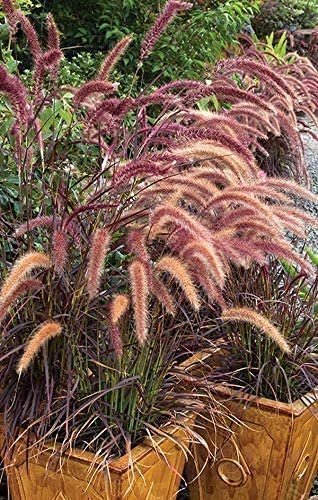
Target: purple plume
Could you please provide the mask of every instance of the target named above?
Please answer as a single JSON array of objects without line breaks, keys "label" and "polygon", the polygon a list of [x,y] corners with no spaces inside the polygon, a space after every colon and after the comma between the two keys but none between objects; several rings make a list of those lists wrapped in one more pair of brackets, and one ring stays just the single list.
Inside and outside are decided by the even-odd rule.
[{"label": "purple plume", "polygon": [[12,33],[15,34],[17,27],[18,19],[17,14],[17,10],[12,0],[2,0],[2,7],[3,9]]},{"label": "purple plume", "polygon": [[7,96],[16,114],[17,122],[20,125],[25,125],[28,123],[29,113],[29,105],[27,99],[27,93],[26,89],[20,79],[16,76],[10,75],[4,67],[0,65],[0,92]]},{"label": "purple plume", "polygon": [[95,93],[108,94],[115,92],[116,88],[118,87],[114,84],[100,80],[91,80],[80,87],[77,91],[74,97],[74,104],[77,106],[81,105],[88,97]]},{"label": "purple plume", "polygon": [[141,61],[148,57],[161,35],[167,27],[172,21],[175,16],[181,11],[191,9],[193,5],[191,3],[174,0],[168,0],[162,13],[157,19],[154,24],[146,35],[141,47]]}]

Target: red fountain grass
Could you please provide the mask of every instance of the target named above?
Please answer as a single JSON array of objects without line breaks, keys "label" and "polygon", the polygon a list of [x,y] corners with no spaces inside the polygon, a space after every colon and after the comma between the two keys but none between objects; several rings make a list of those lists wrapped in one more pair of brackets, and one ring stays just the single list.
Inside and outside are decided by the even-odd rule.
[{"label": "red fountain grass", "polygon": [[[253,322],[288,355],[288,346],[275,326],[239,306],[231,309],[226,291],[234,268],[247,270],[256,264],[265,267],[273,256],[293,261],[310,280],[314,267],[297,252],[287,236],[287,229],[305,238],[309,224],[317,222],[294,205],[297,197],[317,201],[316,197],[299,183],[264,172],[257,161],[264,151],[271,155],[268,137],[284,139],[292,146],[300,143],[297,112],[304,109],[304,95],[311,114],[317,111],[318,97],[315,87],[318,75],[305,61],[301,61],[296,84],[296,69],[269,65],[262,56],[255,61],[250,53],[214,68],[211,85],[186,80],[174,82],[135,97],[114,95],[118,86],[110,80],[114,65],[130,44],[130,38],[122,39],[106,57],[97,77],[74,90],[71,127],[64,125],[48,139],[41,135],[41,116],[62,92],[57,86],[56,74],[60,58],[59,36],[53,18],[49,16],[47,51],[41,47],[32,26],[19,13],[34,61],[34,87],[29,93],[18,78],[10,76],[3,68],[0,72],[0,89],[20,121],[17,125],[20,153],[21,207],[14,243],[22,254],[34,246],[44,252],[28,252],[12,268],[2,287],[0,309],[5,336],[0,358],[9,361],[3,373],[7,391],[0,395],[0,403],[7,396],[17,409],[25,406],[25,413],[11,424],[15,432],[28,411],[27,426],[40,421],[39,438],[47,437],[47,427],[55,409],[62,423],[58,429],[50,427],[52,435],[73,444],[73,424],[65,423],[65,409],[69,422],[86,426],[86,419],[96,418],[105,432],[105,414],[113,426],[127,413],[129,420],[115,437],[121,443],[136,421],[143,426],[150,409],[156,407],[159,398],[150,399],[145,406],[139,391],[149,387],[146,380],[148,357],[156,356],[156,366],[165,366],[167,344],[180,347],[186,317],[198,317],[207,306],[211,317],[223,314],[223,319]],[[148,34],[142,47],[142,60],[149,56],[161,32],[179,11],[191,7],[187,3],[169,0],[163,13]],[[203,96],[219,98],[220,110],[203,112],[196,110]],[[300,153],[293,168],[294,177],[306,179],[306,170]],[[23,391],[16,395],[11,392],[17,364]],[[25,394],[30,378],[37,391],[38,405]],[[118,376],[124,373],[129,387],[127,407]],[[23,158],[32,140],[34,169]],[[119,417],[109,410],[114,400],[123,402]],[[17,360],[16,342],[26,346],[24,358]],[[29,274],[43,270],[43,287]],[[41,99],[48,72],[52,77],[45,99]],[[117,451],[117,440],[103,452],[105,457]],[[38,195],[37,207],[30,205],[30,190]],[[7,1],[7,14],[13,29],[14,13]],[[11,135],[5,145],[15,162]],[[71,176],[65,170],[65,159],[74,163]],[[54,337],[39,357],[34,358],[46,340]],[[157,368],[153,370],[160,382],[167,376]],[[242,89],[231,76],[238,73],[242,76]],[[81,162],[74,160],[74,150],[79,145]],[[139,439],[141,430],[137,425],[131,434]],[[44,167],[40,181],[37,172],[39,164]],[[108,384],[114,383],[115,392],[110,396]],[[31,334],[37,330],[27,343],[23,332]],[[97,449],[89,436],[88,449]],[[171,335],[167,337],[165,329],[168,323]],[[173,355],[170,349],[166,359],[173,360]],[[257,86],[250,86],[250,74]],[[96,394],[96,401],[87,397]]]}]

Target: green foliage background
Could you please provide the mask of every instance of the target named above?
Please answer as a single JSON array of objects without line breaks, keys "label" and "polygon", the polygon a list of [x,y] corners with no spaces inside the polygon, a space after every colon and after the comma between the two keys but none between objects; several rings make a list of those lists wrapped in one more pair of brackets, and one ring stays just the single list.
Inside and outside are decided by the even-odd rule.
[{"label": "green foliage background", "polygon": [[[39,1],[29,0],[16,0],[16,4],[18,8],[22,10],[25,14],[30,14],[33,9],[37,7],[38,9],[41,5]],[[3,20],[4,16],[4,14],[0,6],[0,19]]]},{"label": "green foliage background", "polygon": [[[48,12],[52,11],[62,35],[62,42],[68,61],[80,54],[84,54],[82,61],[76,61],[85,77],[91,68],[91,56],[86,56],[87,53],[107,52],[117,40],[128,34],[134,34],[134,41],[119,67],[120,72],[131,73],[135,71],[142,39],[164,6],[165,1],[151,0],[144,2],[137,0],[69,0],[65,2],[57,2],[53,0],[43,0],[40,6],[32,9],[32,15],[41,33],[45,28],[44,21]],[[193,9],[179,16],[172,24],[156,46],[154,52],[145,64],[144,73],[145,82],[149,82],[156,78],[162,81],[181,78],[201,78],[206,62],[212,63],[219,58],[223,50],[228,44],[233,43],[244,26],[248,24],[258,9],[259,1],[235,0],[217,1],[213,0],[195,1]],[[82,63],[87,58],[87,68]]]},{"label": "green foliage background", "polygon": [[254,19],[253,26],[258,36],[263,37],[273,31],[277,31],[282,29],[309,28],[315,27],[318,23],[318,0],[268,0],[263,2],[259,13]]}]

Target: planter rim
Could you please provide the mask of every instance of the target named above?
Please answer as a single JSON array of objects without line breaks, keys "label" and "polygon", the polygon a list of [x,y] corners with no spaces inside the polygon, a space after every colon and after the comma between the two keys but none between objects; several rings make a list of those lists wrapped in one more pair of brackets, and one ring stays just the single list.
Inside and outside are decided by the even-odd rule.
[{"label": "planter rim", "polygon": [[[308,392],[292,403],[286,403],[246,393],[241,390],[232,389],[225,383],[220,383],[218,384],[214,384],[214,389],[219,395],[227,397],[230,399],[244,401],[246,406],[254,406],[260,408],[275,409],[281,412],[286,413],[295,417],[300,416],[302,413],[316,402],[318,402],[318,386],[313,390]],[[187,369],[193,369],[195,365],[199,365],[217,353],[222,352],[222,347],[213,348],[204,350],[191,357],[191,358],[182,364]]]},{"label": "planter rim", "polygon": [[[183,430],[181,426],[179,428],[176,424],[167,422],[167,423],[157,427],[158,431],[158,435],[153,435],[151,438],[146,436],[141,442],[132,448],[130,453],[127,453],[119,457],[107,460],[107,467],[109,471],[125,473],[130,468],[132,463],[139,461],[158,448],[170,436],[174,436]],[[103,462],[102,458],[97,456],[92,452],[86,451],[76,447],[69,450],[63,450],[62,455],[68,458],[81,462],[86,462],[93,463],[97,465]],[[61,444],[52,440],[46,440],[45,445],[39,454],[42,456],[48,456],[48,460],[52,456],[52,452],[57,452],[63,448]],[[185,416],[179,421],[185,422],[193,423],[195,419],[194,415],[189,412],[185,412]],[[177,365],[181,368],[191,365],[196,361],[196,356],[192,356],[184,362]],[[3,414],[0,412],[0,431],[3,423]],[[177,445],[180,440],[177,436],[175,440]],[[23,435],[20,440],[27,441]],[[32,458],[32,452],[28,455]]]},{"label": "planter rim", "polygon": [[[130,468],[132,463],[139,461],[158,448],[170,436],[174,439],[177,444],[181,440],[175,435],[182,431],[182,426],[179,427],[175,424],[168,424],[158,427],[160,434],[164,433],[167,435],[155,435],[150,438],[146,436],[141,443],[132,448],[131,452],[116,458],[110,459],[107,462],[107,469],[110,471],[124,473]],[[66,459],[71,459],[80,462],[87,462],[98,465],[103,463],[103,459],[101,457],[97,457],[93,452],[86,451],[79,448],[73,448],[70,450],[63,450],[62,454]],[[52,456],[54,452],[59,452],[63,446],[59,443],[51,440],[46,440],[43,449],[39,452],[36,448],[34,456],[32,453],[32,447],[29,447],[29,458],[40,455],[45,457],[49,460]],[[184,417],[184,422],[193,421],[193,416],[189,415],[188,417]],[[0,431],[3,418],[3,414],[0,414]],[[26,439],[23,435],[20,440],[26,442]]]},{"label": "planter rim", "polygon": [[[160,446],[167,437],[163,436],[153,436],[151,440],[155,445],[150,445],[150,438],[146,438],[139,444],[132,448],[131,452],[117,458],[114,458],[107,461],[107,468],[109,471],[125,473],[130,468],[131,464],[144,458],[155,449]],[[86,462],[93,463],[97,465],[102,464],[103,458],[97,457],[94,453],[83,450],[79,448],[74,448],[68,451],[66,450],[62,451],[62,455],[69,459],[75,460],[81,462]],[[44,448],[40,453],[41,456],[47,456],[48,460],[52,456],[52,452],[58,452],[62,447],[60,444],[53,441],[47,441]],[[178,432],[179,428],[172,424],[165,427],[158,427],[158,429],[163,429],[170,434],[169,435],[173,436]],[[32,453],[30,455],[32,459]]]}]

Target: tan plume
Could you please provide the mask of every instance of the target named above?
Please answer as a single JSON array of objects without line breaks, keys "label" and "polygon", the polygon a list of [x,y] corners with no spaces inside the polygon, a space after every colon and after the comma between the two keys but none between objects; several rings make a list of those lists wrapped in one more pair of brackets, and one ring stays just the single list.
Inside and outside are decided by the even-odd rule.
[{"label": "tan plume", "polygon": [[41,288],[43,284],[40,280],[36,279],[25,279],[20,282],[16,287],[14,287],[12,291],[3,297],[0,301],[0,324],[5,318],[14,304],[22,295],[31,291],[37,290]]},{"label": "tan plume", "polygon": [[196,311],[200,309],[200,301],[197,293],[196,288],[192,280],[190,273],[182,262],[178,258],[170,256],[163,256],[158,262],[156,266],[158,270],[166,272],[173,276],[180,285],[192,306]]},{"label": "tan plume", "polygon": [[122,294],[118,294],[116,295],[115,295],[111,302],[110,306],[110,310],[111,322],[115,325],[117,324],[119,320],[120,320],[127,310],[129,306],[129,299],[126,295]]},{"label": "tan plume", "polygon": [[151,292],[164,307],[166,308],[167,312],[173,316],[176,314],[176,308],[174,300],[172,296],[165,285],[158,279],[152,275],[150,282]]},{"label": "tan plume", "polygon": [[228,309],[222,313],[222,319],[224,320],[246,322],[253,325],[274,341],[280,348],[283,352],[288,353],[291,351],[287,342],[283,336],[279,331],[267,318],[251,309],[244,307],[239,308],[234,308]]},{"label": "tan plume", "polygon": [[134,312],[136,332],[136,336],[139,343],[143,345],[147,339],[148,331],[148,307],[149,283],[146,264],[142,261],[136,258],[131,264],[129,269],[131,289]]},{"label": "tan plume", "polygon": [[203,161],[208,163],[215,163],[221,167],[227,167],[235,173],[239,179],[243,180],[250,177],[253,177],[258,171],[257,167],[249,164],[235,152],[231,149],[212,141],[197,141],[187,146],[173,150],[172,152],[178,156],[186,158],[193,161]]},{"label": "tan plume", "polygon": [[38,353],[40,349],[48,340],[61,334],[62,330],[60,323],[51,321],[41,324],[33,335],[28,341],[25,346],[24,352],[18,364],[16,372],[20,375],[29,367],[32,362],[34,358]]},{"label": "tan plume", "polygon": [[15,289],[20,283],[31,271],[35,269],[40,268],[48,269],[51,265],[51,261],[47,255],[43,253],[39,252],[29,252],[17,260],[6,279],[0,292],[0,300],[3,300],[5,296],[12,293]]},{"label": "tan plume", "polygon": [[196,257],[198,258],[203,257],[207,263],[209,271],[214,278],[217,284],[218,284],[222,287],[224,284],[225,276],[224,265],[222,260],[213,245],[206,241],[198,240],[187,243],[182,251],[182,256],[191,262],[191,258]]},{"label": "tan plume", "polygon": [[109,232],[107,228],[99,228],[93,233],[91,242],[91,246],[89,254],[88,266],[87,271],[87,289],[89,296],[91,300],[96,296],[97,296],[100,286],[105,258],[109,247],[111,237]]}]

